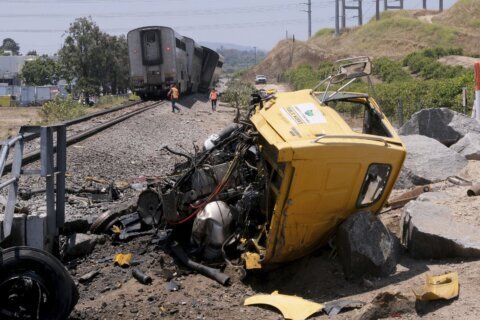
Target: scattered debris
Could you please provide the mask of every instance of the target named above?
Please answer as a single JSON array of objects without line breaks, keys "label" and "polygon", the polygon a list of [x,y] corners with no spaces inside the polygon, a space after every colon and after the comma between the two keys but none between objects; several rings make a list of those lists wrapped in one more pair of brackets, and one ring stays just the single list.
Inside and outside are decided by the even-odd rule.
[{"label": "scattered debris", "polygon": [[468,186],[472,185],[472,182],[461,177],[457,176],[451,176],[447,178],[447,181],[456,185],[463,186]]},{"label": "scattered debris", "polygon": [[113,262],[117,265],[121,267],[129,267],[133,257],[134,256],[130,253],[126,254],[116,254],[114,257]]},{"label": "scattered debris", "polygon": [[436,300],[443,299],[448,300],[457,297],[459,293],[459,289],[458,272],[452,272],[442,275],[435,276],[431,275],[426,275],[425,284],[422,288],[413,291],[417,299],[417,300],[424,301]]},{"label": "scattered debris", "polygon": [[219,269],[215,269],[190,260],[180,245],[175,241],[171,246],[172,251],[177,258],[185,265],[194,270],[210,278],[215,280],[223,285],[227,285],[229,281],[229,276],[223,273]]},{"label": "scattered debris", "polygon": [[478,183],[473,185],[467,190],[467,194],[469,197],[476,196],[480,195],[480,183],[479,185]]},{"label": "scattered debris", "polygon": [[362,301],[345,299],[340,299],[342,300],[337,300],[329,302],[324,303],[324,309],[326,313],[330,316],[332,316],[336,315],[345,310],[355,309],[362,308],[366,303]]},{"label": "scattered debris", "polygon": [[399,243],[394,236],[376,216],[369,212],[357,212],[349,217],[340,226],[337,233],[337,250],[346,278],[351,278],[360,277],[366,274],[377,276],[384,276],[390,274],[395,270],[399,253]]},{"label": "scattered debris", "polygon": [[299,320],[305,319],[314,314],[323,310],[325,305],[306,300],[302,298],[294,296],[279,294],[277,290],[270,295],[261,294],[246,298],[244,304],[246,306],[259,304],[272,306],[279,310],[286,319]]},{"label": "scattered debris", "polygon": [[402,317],[403,314],[416,314],[415,307],[415,303],[416,302],[399,292],[383,292],[378,294],[371,302],[358,311],[360,313],[353,317],[354,320],[363,320],[380,319],[392,317]]},{"label": "scattered debris", "polygon": [[172,292],[173,291],[178,291],[180,287],[179,283],[178,283],[174,280],[172,279],[166,283],[166,286],[167,290]]},{"label": "scattered debris", "polygon": [[135,267],[132,271],[132,276],[138,281],[143,284],[149,284],[152,282],[152,278],[149,276],[143,273],[140,269],[136,268]]},{"label": "scattered debris", "polygon": [[392,209],[397,209],[402,207],[412,200],[414,200],[420,195],[423,193],[428,192],[430,191],[430,187],[431,186],[428,185],[424,186],[418,186],[409,191],[407,191],[400,195],[390,200],[391,199],[388,200],[387,205],[388,206]]},{"label": "scattered debris", "polygon": [[89,272],[86,274],[85,274],[79,278],[79,282],[82,283],[86,283],[90,281],[98,275],[100,274],[100,271],[96,270]]}]

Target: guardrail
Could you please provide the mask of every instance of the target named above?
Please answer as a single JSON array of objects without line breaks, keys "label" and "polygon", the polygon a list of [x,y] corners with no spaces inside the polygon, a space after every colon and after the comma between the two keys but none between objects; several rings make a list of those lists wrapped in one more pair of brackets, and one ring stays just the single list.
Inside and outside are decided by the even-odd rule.
[{"label": "guardrail", "polygon": [[[65,125],[57,125],[53,126],[25,126],[20,129],[19,135],[1,143],[0,156],[0,189],[8,187],[8,195],[4,213],[3,226],[0,232],[0,243],[11,235],[18,190],[18,184],[21,175],[39,175],[44,178],[46,189],[46,218],[39,217],[41,222],[34,225],[41,230],[31,229],[25,223],[23,232],[25,237],[24,242],[14,245],[28,245],[52,251],[54,238],[58,235],[59,228],[63,226],[65,218],[65,183],[66,161],[66,149],[67,145]],[[23,145],[25,138],[33,134],[40,136],[40,169],[22,170],[23,154]],[[11,163],[11,175],[2,182],[2,178],[6,174],[5,169],[7,162],[8,156],[12,148],[14,149],[13,159]],[[28,243],[29,236],[27,230],[36,233],[41,233],[40,237],[36,236],[32,238],[40,239],[40,243]],[[56,136],[56,143],[53,142]]]}]

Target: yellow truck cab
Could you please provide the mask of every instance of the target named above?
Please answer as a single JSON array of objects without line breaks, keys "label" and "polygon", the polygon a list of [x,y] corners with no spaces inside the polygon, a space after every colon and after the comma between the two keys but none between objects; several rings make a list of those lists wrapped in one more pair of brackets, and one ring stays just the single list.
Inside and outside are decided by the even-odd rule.
[{"label": "yellow truck cab", "polygon": [[[322,84],[326,85],[325,91],[303,90],[293,92],[277,93],[274,98],[257,107],[250,119],[259,134],[261,152],[271,170],[268,199],[273,209],[261,258],[261,265],[290,261],[306,255],[325,243],[334,233],[338,225],[353,213],[362,210],[378,213],[386,201],[394,185],[406,155],[406,150],[394,129],[373,98],[366,93],[343,92],[345,87],[357,79],[369,75],[372,64],[368,58],[361,57],[342,61],[335,74],[326,79]],[[330,89],[343,81],[349,81],[337,90]]]}]

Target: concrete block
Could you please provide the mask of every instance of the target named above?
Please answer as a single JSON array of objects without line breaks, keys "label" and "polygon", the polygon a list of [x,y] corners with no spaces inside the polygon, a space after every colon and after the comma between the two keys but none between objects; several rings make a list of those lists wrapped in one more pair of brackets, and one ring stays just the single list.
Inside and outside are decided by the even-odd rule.
[{"label": "concrete block", "polygon": [[400,224],[402,237],[402,241],[407,248],[411,256],[415,258],[429,259],[462,258],[480,258],[480,235],[476,226],[454,220],[454,215],[450,208],[444,205],[417,200],[409,203],[404,209],[401,218]]},{"label": "concrete block", "polygon": [[43,250],[46,250],[46,227],[47,219],[46,221],[47,216],[45,212],[36,212],[27,216],[26,227],[26,241],[27,245],[36,248]]},{"label": "concrete block", "polygon": [[[1,243],[1,247],[6,248],[14,246],[22,246],[26,245],[26,214],[14,214],[11,232],[10,236]],[[3,238],[3,223],[5,216],[4,214],[0,214],[0,227],[2,236]]]},{"label": "concrete block", "polygon": [[97,242],[97,237],[93,235],[76,233],[69,236],[67,242],[66,251],[66,255],[73,258],[78,257],[82,257],[91,253],[93,250]]}]

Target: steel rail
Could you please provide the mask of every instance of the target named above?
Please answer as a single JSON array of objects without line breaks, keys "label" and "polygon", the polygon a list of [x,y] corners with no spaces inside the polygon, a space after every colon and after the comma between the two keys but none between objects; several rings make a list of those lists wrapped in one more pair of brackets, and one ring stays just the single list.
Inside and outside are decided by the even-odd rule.
[{"label": "steel rail", "polygon": [[[143,112],[154,108],[165,103],[165,101],[161,101],[148,106],[143,107],[127,114],[120,116],[109,121],[89,129],[85,131],[67,138],[66,144],[69,146],[83,140],[100,132],[110,127],[131,117]],[[40,158],[40,150],[37,150],[29,152],[24,155],[22,159],[22,165],[28,164],[34,162]],[[12,161],[10,161],[5,164],[4,173],[10,172],[12,167]],[[53,147],[54,152],[56,152],[56,144]]]},{"label": "steel rail", "polygon": [[[68,126],[83,122],[102,115],[117,111],[143,103],[145,101],[137,101],[133,102],[129,102],[113,108],[103,110],[93,113],[82,116],[74,119],[61,122],[52,125],[64,125],[68,127]],[[39,134],[35,133],[31,133],[24,135],[24,137],[23,138],[25,142],[30,141],[34,139],[39,137]]]}]

